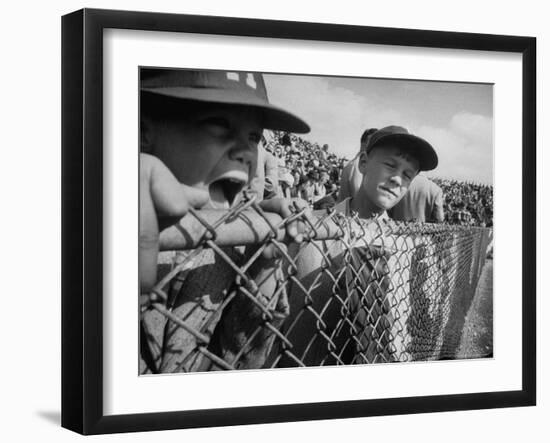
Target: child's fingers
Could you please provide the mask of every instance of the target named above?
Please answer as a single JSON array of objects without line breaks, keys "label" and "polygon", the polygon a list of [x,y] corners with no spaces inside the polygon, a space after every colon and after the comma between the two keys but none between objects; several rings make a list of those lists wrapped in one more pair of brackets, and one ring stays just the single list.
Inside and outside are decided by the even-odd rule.
[{"label": "child's fingers", "polygon": [[[285,220],[291,217],[295,212],[295,207],[292,200],[280,198],[278,199],[273,199],[273,202],[266,201],[267,205],[263,208],[268,211],[270,210],[277,213]],[[297,221],[293,221],[286,224],[286,234],[294,241],[298,241],[297,238],[299,234],[298,229]]]},{"label": "child's fingers", "polygon": [[[303,200],[297,198],[293,199],[273,198],[275,199],[264,200],[259,204],[264,211],[278,213],[285,221],[295,214],[305,209],[308,211],[309,205]],[[286,233],[293,241],[298,243],[302,242],[303,238],[302,232],[304,231],[305,225],[301,220],[292,220],[286,224]]]},{"label": "child's fingers", "polygon": [[145,154],[140,154],[140,194],[139,257],[139,269],[140,289],[141,293],[149,293],[156,282],[159,230],[157,214],[172,216],[184,216],[191,207],[200,207],[208,201],[208,192],[204,190],[199,190],[179,183],[169,169],[158,158]]},{"label": "child's fingers", "polygon": [[[305,230],[305,224],[302,220],[298,219],[290,223],[292,227],[293,234],[288,233],[291,235],[295,242],[300,243],[303,241],[303,233]],[[291,203],[291,213],[301,213],[305,208],[306,212],[303,216],[307,217],[307,213],[309,210],[309,206],[305,200],[299,199],[293,199]]]},{"label": "child's fingers", "polygon": [[265,259],[269,260],[273,260],[277,259],[281,257],[280,251],[272,244],[266,246],[262,252],[262,257]]},{"label": "child's fingers", "polygon": [[207,203],[209,196],[207,189],[197,189],[180,183],[166,166],[159,160],[153,157],[156,161],[152,164],[150,179],[150,187],[152,199],[157,212],[169,216],[184,216],[189,210],[189,208],[198,208]]},{"label": "child's fingers", "polygon": [[[280,216],[285,220],[289,218],[294,214],[293,210],[292,201],[287,199],[281,199],[280,210],[278,211]],[[294,241],[296,241],[296,237],[298,234],[298,230],[297,225],[295,221],[286,224],[286,232],[289,237]]]}]

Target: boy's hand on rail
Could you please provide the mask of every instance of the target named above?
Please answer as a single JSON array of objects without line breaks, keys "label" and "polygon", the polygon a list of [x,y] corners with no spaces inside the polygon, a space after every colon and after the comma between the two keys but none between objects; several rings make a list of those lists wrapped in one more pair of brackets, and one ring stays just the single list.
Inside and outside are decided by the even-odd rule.
[{"label": "boy's hand on rail", "polygon": [[[263,200],[259,204],[262,210],[279,214],[285,221],[290,218],[290,221],[286,225],[286,233],[291,242],[300,243],[304,240],[303,234],[306,230],[306,224],[302,219],[311,216],[311,211],[307,202],[299,198],[288,199],[276,197],[271,199]],[[264,258],[275,258],[280,256],[280,252],[275,246],[271,245],[265,249],[263,254]],[[301,213],[302,215],[295,219],[291,218],[294,215]]]}]

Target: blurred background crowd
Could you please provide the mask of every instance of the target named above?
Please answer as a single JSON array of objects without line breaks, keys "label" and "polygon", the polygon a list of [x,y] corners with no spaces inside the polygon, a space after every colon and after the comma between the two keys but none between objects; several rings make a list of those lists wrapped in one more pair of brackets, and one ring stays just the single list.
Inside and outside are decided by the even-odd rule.
[{"label": "blurred background crowd", "polygon": [[[312,142],[296,135],[278,131],[266,131],[263,142],[264,154],[263,159],[265,176],[262,189],[258,191],[264,199],[276,195],[288,197],[299,197],[309,202],[315,210],[329,208],[336,203],[343,168],[349,160],[332,153],[329,145]],[[445,223],[489,227],[493,226],[493,186],[483,184],[436,177],[429,177],[443,190]]]},{"label": "blurred background crowd", "polygon": [[464,224],[468,225],[492,227],[493,223],[493,187],[489,185],[432,177],[430,178],[443,189],[444,197],[445,222],[453,224]]}]

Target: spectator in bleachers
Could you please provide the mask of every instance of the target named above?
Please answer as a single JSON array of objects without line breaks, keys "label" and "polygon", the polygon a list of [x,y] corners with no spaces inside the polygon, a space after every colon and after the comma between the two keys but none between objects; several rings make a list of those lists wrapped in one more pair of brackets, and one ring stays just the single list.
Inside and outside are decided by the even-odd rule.
[{"label": "spectator in bleachers", "polygon": [[315,189],[314,184],[314,180],[318,179],[318,176],[316,172],[310,171],[306,176],[301,178],[301,183],[298,189],[298,196],[304,200],[311,204],[313,203]]},{"label": "spectator in bleachers", "polygon": [[356,155],[343,169],[340,182],[340,189],[338,197],[339,202],[347,198],[353,197],[359,189],[362,181],[363,177],[359,169],[359,160],[361,153],[365,151],[368,145],[371,136],[376,132],[376,128],[371,128],[364,131],[360,139],[360,147],[359,151]]},{"label": "spectator in bleachers", "polygon": [[392,219],[400,221],[410,221],[436,223],[444,222],[445,218],[443,209],[444,201],[443,191],[437,184],[422,175],[418,175],[412,182],[406,194],[389,212]]},{"label": "spectator in bleachers", "polygon": [[258,158],[257,171],[255,176],[252,180],[249,189],[257,195],[257,201],[261,201],[265,198],[273,198],[279,194],[279,188],[278,183],[279,179],[278,174],[278,166],[276,158],[261,145],[258,148]]}]

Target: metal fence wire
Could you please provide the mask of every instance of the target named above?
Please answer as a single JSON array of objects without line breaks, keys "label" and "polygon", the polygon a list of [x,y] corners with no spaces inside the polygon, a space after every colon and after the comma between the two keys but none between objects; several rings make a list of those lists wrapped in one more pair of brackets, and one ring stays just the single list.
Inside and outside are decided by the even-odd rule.
[{"label": "metal fence wire", "polygon": [[[307,215],[304,210],[283,221],[277,214],[263,212],[252,197],[227,212],[212,210],[193,211],[174,225],[162,232],[160,237],[159,278],[148,303],[141,308],[140,373],[157,373],[417,361],[455,358],[467,312],[473,299],[492,233],[491,229],[437,224],[400,223],[385,219],[364,220],[329,210]],[[299,223],[304,235],[303,243],[289,243],[284,228],[291,222]]]}]

